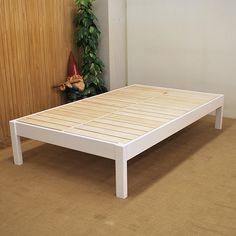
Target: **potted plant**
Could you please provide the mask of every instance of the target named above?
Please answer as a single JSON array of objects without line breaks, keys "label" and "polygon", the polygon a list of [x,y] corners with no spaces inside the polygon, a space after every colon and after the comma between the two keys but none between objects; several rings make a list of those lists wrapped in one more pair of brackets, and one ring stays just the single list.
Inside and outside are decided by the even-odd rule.
[{"label": "potted plant", "polygon": [[102,93],[107,91],[106,87],[104,86],[104,82],[102,77],[104,66],[103,62],[100,59],[97,54],[98,43],[100,32],[96,24],[97,19],[92,10],[92,2],[95,0],[75,0],[76,7],[77,7],[76,11],[76,15],[74,20],[76,29],[75,30],[75,39],[77,47],[82,50],[82,67],[81,65],[82,71],[81,71],[84,81],[85,85],[85,89],[82,93],[82,97],[90,96]]}]

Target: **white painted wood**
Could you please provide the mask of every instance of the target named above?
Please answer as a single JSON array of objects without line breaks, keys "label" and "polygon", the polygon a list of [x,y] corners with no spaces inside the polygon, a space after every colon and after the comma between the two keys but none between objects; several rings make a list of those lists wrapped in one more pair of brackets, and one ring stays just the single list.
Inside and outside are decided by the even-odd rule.
[{"label": "white painted wood", "polygon": [[21,147],[20,136],[17,135],[16,124],[16,122],[14,121],[10,121],[10,125],[11,139],[13,152],[14,162],[17,165],[22,165],[23,163],[22,151]]},{"label": "white painted wood", "polygon": [[202,105],[203,106],[198,107],[191,111],[171,121],[166,123],[159,127],[132,141],[125,145],[127,149],[126,153],[127,157],[128,160],[151,147],[156,144],[175,133],[189,125],[218,108],[223,106],[224,99],[224,95],[219,95],[219,97],[214,99],[207,103]]},{"label": "white painted wood", "polygon": [[215,128],[218,129],[222,129],[223,115],[223,107],[223,106],[216,109],[215,124]]},{"label": "white painted wood", "polygon": [[117,147],[116,150],[116,157],[115,161],[116,173],[116,196],[123,199],[127,198],[128,194],[128,185],[127,180],[128,182],[127,171],[127,162],[125,149],[121,147]]},{"label": "white painted wood", "polygon": [[[22,123],[20,122],[16,122],[17,135],[24,137],[52,144],[68,148],[75,150],[84,152],[103,157],[110,159],[115,159],[115,144],[108,141],[100,140],[95,139],[74,134],[67,133],[60,131],[47,128],[29,124]],[[117,143],[116,146],[120,146]]]}]

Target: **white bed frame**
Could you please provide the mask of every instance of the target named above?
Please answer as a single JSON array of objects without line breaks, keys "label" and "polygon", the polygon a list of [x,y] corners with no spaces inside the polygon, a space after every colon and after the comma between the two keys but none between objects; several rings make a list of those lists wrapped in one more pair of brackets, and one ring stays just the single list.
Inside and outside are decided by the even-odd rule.
[{"label": "white bed frame", "polygon": [[[76,150],[96,155],[115,160],[116,178],[116,196],[124,199],[128,196],[127,175],[127,161],[156,144],[213,111],[216,111],[215,128],[222,129],[222,121],[224,96],[220,94],[214,94],[155,87],[139,85],[133,85],[117,90],[116,90],[97,96],[61,106],[18,119],[10,121],[11,136],[15,165],[23,165],[23,160],[21,146],[20,137],[24,137]],[[114,115],[125,110],[128,114],[126,128],[128,124],[132,127],[129,117],[137,118],[137,121],[133,120],[136,125],[141,116],[139,110],[135,113],[130,113],[126,109],[135,106],[143,107],[147,115],[147,122],[155,119],[150,120],[149,114],[154,114],[145,109],[145,104],[152,100],[152,104],[157,104],[155,111],[158,114],[169,116],[163,112],[169,107],[169,112],[176,108],[177,109],[186,108],[184,113],[180,115],[172,115],[170,119],[162,123],[139,136],[122,143],[101,139],[95,136],[91,133],[92,137],[79,133],[79,128],[85,124],[95,120],[96,122],[96,117],[89,120],[81,124],[77,124],[78,128],[75,133],[69,133],[63,130],[46,127],[48,125],[43,125],[37,120],[36,124],[27,121],[36,116],[46,115],[60,108],[61,109],[66,106],[71,109],[89,102],[95,102],[99,101],[101,109],[109,106],[109,101],[114,101],[114,105],[121,106],[112,112],[108,112],[97,118],[101,120],[104,117],[110,116],[114,118]],[[158,109],[159,100],[161,104],[166,104],[167,108],[160,108],[161,112]],[[166,101],[165,98],[166,94],[171,94]],[[69,127],[69,131],[74,129],[74,127]],[[145,101],[144,96],[149,96]],[[109,136],[106,132],[102,137],[106,135]],[[125,119],[124,114],[121,118]],[[127,105],[128,101],[132,103]],[[107,130],[104,127],[104,132]]]}]

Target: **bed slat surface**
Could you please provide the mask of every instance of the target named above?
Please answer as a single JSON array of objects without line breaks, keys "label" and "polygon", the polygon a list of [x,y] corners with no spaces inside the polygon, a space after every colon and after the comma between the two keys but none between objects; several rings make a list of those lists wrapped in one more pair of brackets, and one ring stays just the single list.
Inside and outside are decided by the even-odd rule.
[{"label": "bed slat surface", "polygon": [[164,88],[153,87],[138,85],[133,85],[127,87],[97,96],[61,106],[38,113],[34,114],[18,119],[17,121],[51,129],[58,130],[62,132],[70,133],[103,141],[107,141],[116,144],[125,144],[166,123],[192,110],[193,109],[206,103],[217,97],[217,94],[212,94]]}]

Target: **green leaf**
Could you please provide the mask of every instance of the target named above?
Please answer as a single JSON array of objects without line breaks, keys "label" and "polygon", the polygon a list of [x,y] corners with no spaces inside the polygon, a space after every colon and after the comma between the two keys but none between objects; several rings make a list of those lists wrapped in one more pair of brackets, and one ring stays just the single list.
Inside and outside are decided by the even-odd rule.
[{"label": "green leaf", "polygon": [[[75,41],[77,46],[82,49],[82,74],[84,78],[85,84],[85,89],[82,95],[78,95],[79,99],[86,96],[91,96],[106,90],[100,88],[104,88],[104,82],[102,78],[102,74],[104,66],[103,62],[100,59],[97,55],[97,51],[99,39],[101,33],[96,24],[97,19],[93,12],[92,8],[92,4],[95,0],[75,0],[77,8],[76,15],[74,19],[74,23],[76,27],[75,34]],[[71,95],[74,100],[74,95]]]}]

